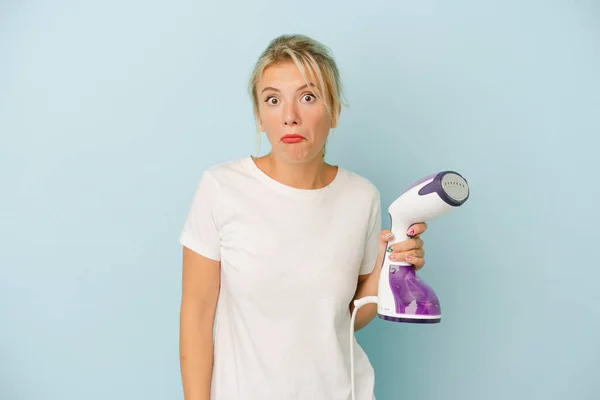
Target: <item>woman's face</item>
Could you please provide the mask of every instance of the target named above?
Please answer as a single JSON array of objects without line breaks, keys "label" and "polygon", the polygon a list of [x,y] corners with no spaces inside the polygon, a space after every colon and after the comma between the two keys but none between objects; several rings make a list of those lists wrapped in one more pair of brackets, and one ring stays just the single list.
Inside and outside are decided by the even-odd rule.
[{"label": "woman's face", "polygon": [[316,97],[312,87],[307,87],[303,78],[294,63],[288,62],[271,66],[264,71],[262,78],[256,87],[258,98],[261,129],[265,132],[271,144],[273,153],[290,163],[309,161],[315,157],[320,157],[331,127],[332,121],[324,103]]}]

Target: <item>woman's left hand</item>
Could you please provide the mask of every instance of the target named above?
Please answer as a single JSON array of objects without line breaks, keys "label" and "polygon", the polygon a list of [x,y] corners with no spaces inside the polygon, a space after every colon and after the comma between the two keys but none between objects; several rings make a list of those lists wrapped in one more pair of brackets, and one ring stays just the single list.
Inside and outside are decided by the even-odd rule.
[{"label": "woman's left hand", "polygon": [[[415,270],[419,270],[423,267],[425,262],[424,257],[423,241],[420,237],[427,229],[427,223],[418,223],[411,226],[406,234],[412,238],[410,238],[387,247],[387,240],[380,244],[385,244],[386,248],[386,256],[394,260],[406,261],[414,266]],[[382,231],[382,233],[380,237],[385,238],[386,235],[391,234],[391,231],[387,230]]]}]

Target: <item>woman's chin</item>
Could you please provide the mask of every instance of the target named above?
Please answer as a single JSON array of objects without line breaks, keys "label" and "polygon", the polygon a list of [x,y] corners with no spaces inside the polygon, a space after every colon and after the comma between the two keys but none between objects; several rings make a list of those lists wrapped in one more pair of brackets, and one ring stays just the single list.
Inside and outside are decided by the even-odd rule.
[{"label": "woman's chin", "polygon": [[322,152],[318,149],[305,145],[296,144],[289,146],[290,145],[283,146],[278,149],[278,156],[287,162],[292,163],[301,163],[313,160],[316,158],[321,156]]}]

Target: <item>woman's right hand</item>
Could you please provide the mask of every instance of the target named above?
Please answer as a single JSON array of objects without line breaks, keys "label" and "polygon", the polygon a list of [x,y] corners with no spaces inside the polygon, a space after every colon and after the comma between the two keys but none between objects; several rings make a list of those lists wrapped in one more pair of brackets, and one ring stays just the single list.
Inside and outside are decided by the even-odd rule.
[{"label": "woman's right hand", "polygon": [[389,241],[393,239],[393,235],[391,230],[382,230],[379,236],[378,253],[379,260],[383,260],[383,257],[388,257],[394,260],[405,261],[411,264],[418,270],[422,268],[425,262],[424,257],[423,241],[420,237],[427,229],[427,223],[418,223],[412,225],[407,232],[409,238],[394,244],[393,246],[388,246]]}]

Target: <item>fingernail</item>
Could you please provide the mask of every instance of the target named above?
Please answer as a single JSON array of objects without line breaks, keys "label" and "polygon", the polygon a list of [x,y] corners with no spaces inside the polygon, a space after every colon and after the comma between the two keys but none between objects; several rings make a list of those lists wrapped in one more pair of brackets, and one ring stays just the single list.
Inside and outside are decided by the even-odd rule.
[{"label": "fingernail", "polygon": [[389,239],[393,237],[393,234],[391,233],[389,233],[383,237],[386,239]]},{"label": "fingernail", "polygon": [[392,255],[389,255],[389,259],[394,260],[396,258],[394,254],[390,254]]},{"label": "fingernail", "polygon": [[407,261],[411,261],[412,259],[412,257],[411,256],[407,256],[406,259]]},{"label": "fingernail", "polygon": [[414,228],[410,228],[408,232],[409,235],[413,235],[414,233]]}]

